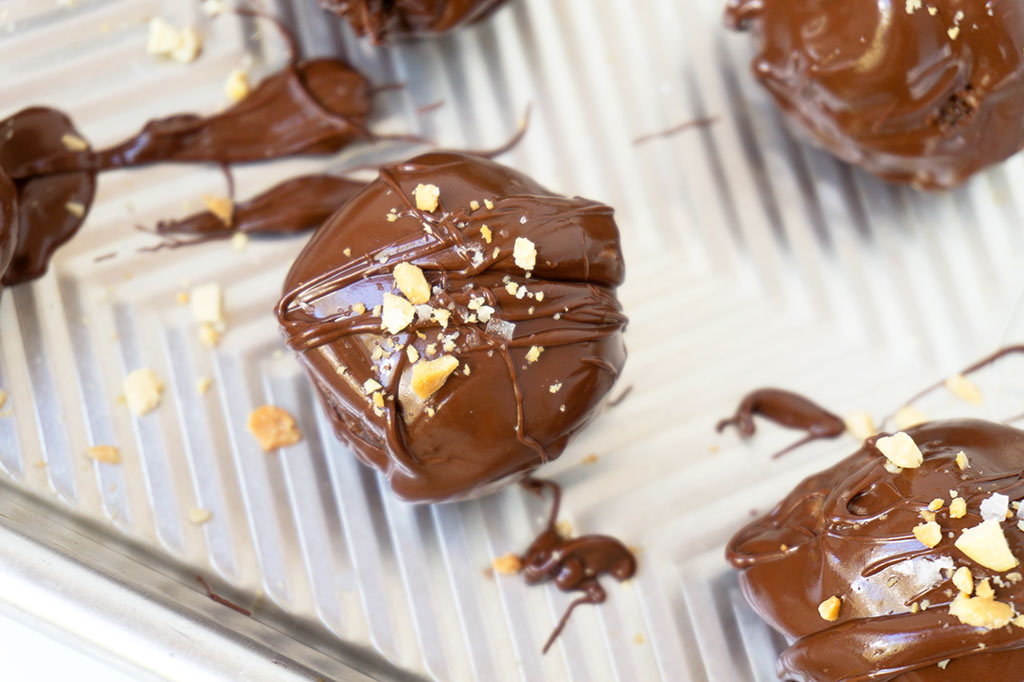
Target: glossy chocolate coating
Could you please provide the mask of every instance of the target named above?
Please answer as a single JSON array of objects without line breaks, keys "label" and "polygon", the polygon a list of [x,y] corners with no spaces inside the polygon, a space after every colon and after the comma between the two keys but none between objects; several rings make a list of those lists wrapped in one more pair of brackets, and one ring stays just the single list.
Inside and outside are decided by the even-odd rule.
[{"label": "glossy chocolate coating", "polygon": [[13,256],[17,240],[17,198],[16,189],[13,183],[0,165],[0,283],[1,283]]},{"label": "glossy chocolate coating", "polygon": [[[727,547],[727,559],[740,570],[742,591],[758,613],[793,642],[778,662],[781,680],[832,682],[840,680],[918,682],[982,680],[989,682],[1018,682],[1024,665],[1024,630],[1014,626],[991,630],[969,627],[948,612],[948,604],[958,591],[941,567],[968,566],[977,580],[992,578],[996,600],[1024,607],[1024,581],[1013,583],[1006,576],[974,563],[953,546],[953,537],[981,522],[979,503],[997,491],[1016,501],[1024,497],[1024,430],[973,419],[929,423],[907,430],[924,455],[923,466],[889,473],[872,439],[850,457],[802,482],[772,512],[741,530]],[[937,497],[946,503],[935,516],[944,534],[938,545],[930,549],[916,539],[911,529],[923,522],[920,513]],[[1002,524],[1010,549],[1018,557],[1024,557],[1024,535],[1014,518]],[[838,620],[830,623],[819,617],[818,604],[833,595],[843,598]],[[967,516],[955,520],[948,515],[952,490],[967,502]],[[954,460],[962,449],[971,465],[962,471]],[[936,664],[949,658],[945,671]],[[912,604],[927,605],[927,609],[912,609]]]},{"label": "glossy chocolate coating", "polygon": [[805,431],[807,435],[773,455],[777,457],[814,440],[835,438],[844,433],[846,429],[844,421],[832,412],[803,396],[786,390],[771,388],[762,388],[754,391],[743,398],[733,417],[721,420],[715,428],[719,432],[730,426],[735,426],[743,438],[748,438],[754,435],[756,431],[754,416],[759,416],[786,428]]},{"label": "glossy chocolate coating", "polygon": [[[560,454],[572,434],[588,422],[617,377],[626,357],[621,332],[627,323],[614,292],[625,276],[613,209],[590,200],[555,195],[519,172],[477,156],[439,151],[387,168],[319,229],[292,266],[277,313],[288,343],[307,368],[338,434],[363,462],[384,472],[395,494],[405,500],[440,502],[483,494],[519,477]],[[453,311],[446,329],[434,319],[420,319],[394,336],[381,332],[381,318],[371,311],[394,288],[393,269],[404,261],[421,267],[434,292],[428,305]],[[459,368],[436,393],[423,401],[409,388],[410,362],[402,347],[411,342],[422,359],[447,353],[459,360]],[[513,249],[517,236],[533,241],[538,259],[530,277],[514,262]],[[411,195],[419,184],[434,184],[441,190],[438,211],[418,211]],[[483,297],[495,311],[489,323],[466,321],[471,296]],[[385,406],[377,411],[362,386],[371,378],[384,386]],[[373,345],[391,341],[394,353],[381,357]],[[534,363],[525,358],[532,345],[545,348]],[[531,294],[517,297],[510,289],[524,286]],[[441,337],[448,337],[454,346],[444,352]]]},{"label": "glossy chocolate coating", "polygon": [[75,234],[84,220],[94,196],[96,180],[94,172],[86,170],[42,176],[18,178],[14,173],[15,169],[51,155],[66,153],[65,135],[82,139],[67,116],[56,110],[37,107],[24,110],[0,122],[0,165],[14,178],[17,200],[16,247],[2,280],[5,285],[19,284],[42,275],[53,252]]},{"label": "glossy chocolate coating", "polygon": [[419,35],[439,33],[477,21],[499,6],[505,0],[320,0],[321,6],[337,14],[349,22],[358,35],[369,37],[372,42],[379,44],[393,38],[405,38]]},{"label": "glossy chocolate coating", "polygon": [[731,0],[725,16],[730,26],[751,31],[757,52],[752,66],[754,74],[768,89],[791,123],[818,146],[885,179],[931,189],[956,186],[981,168],[1009,157],[1024,146],[1024,16],[1017,0],[962,2],[954,0]]}]

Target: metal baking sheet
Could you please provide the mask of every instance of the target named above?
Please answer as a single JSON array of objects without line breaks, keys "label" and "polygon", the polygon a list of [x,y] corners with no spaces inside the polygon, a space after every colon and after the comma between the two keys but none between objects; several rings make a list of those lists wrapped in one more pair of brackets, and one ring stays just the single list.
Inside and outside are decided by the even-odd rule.
[{"label": "metal baking sheet", "polygon": [[[750,44],[721,28],[719,0],[512,0],[490,20],[450,36],[378,50],[356,39],[308,0],[264,3],[295,29],[307,55],[343,54],[379,84],[405,84],[379,96],[375,130],[417,133],[454,148],[481,148],[504,142],[529,103],[534,112],[527,139],[505,159],[555,190],[597,198],[616,207],[629,273],[621,297],[630,316],[629,361],[619,387],[633,390],[542,472],[566,485],[564,516],[578,531],[614,533],[639,550],[640,572],[630,584],[610,586],[607,605],[580,610],[547,657],[539,649],[570,597],[486,572],[494,557],[523,548],[542,523],[543,505],[516,487],[479,501],[431,507],[400,504],[334,440],[295,361],[284,350],[270,310],[301,238],[251,243],[243,253],[222,242],[148,255],[137,251],[155,240],[134,228],[200,208],[199,195],[224,193],[216,169],[167,165],[103,175],[90,220],[39,282],[5,291],[0,299],[0,387],[8,390],[10,415],[1,418],[0,608],[153,679],[689,680],[770,681],[780,641],[744,606],[721,546],[754,509],[764,510],[801,478],[852,449],[852,440],[807,448],[775,462],[767,456],[792,435],[768,429],[750,445],[714,433],[713,425],[749,387],[780,384],[811,394],[841,412],[868,409],[880,416],[918,387],[1024,331],[1018,300],[1024,287],[1020,196],[1024,159],[1017,157],[952,192],[930,195],[884,185],[793,139],[748,73]],[[222,108],[226,73],[241,65],[265,75],[284,63],[284,53],[271,28],[229,15],[210,21],[196,3],[177,0],[0,0],[0,116],[40,102],[68,110],[94,144],[112,143],[156,115]],[[306,439],[280,454],[264,455],[243,429],[249,410],[268,401],[297,414]],[[145,54],[148,17],[197,26],[205,38],[202,58],[188,65],[155,61]],[[206,349],[177,293],[207,281],[223,285],[229,326],[220,347]],[[370,152],[356,147],[334,158],[287,160],[240,169],[235,176],[243,198],[297,172],[359,164]],[[136,419],[116,402],[125,373],[150,367],[168,384],[161,408]],[[1010,414],[1024,398],[1002,374],[984,377],[988,401],[980,412],[938,399],[933,414]],[[255,615],[247,618],[206,599],[192,577],[198,571]],[[717,122],[637,146],[635,137],[707,116]],[[99,465],[83,454],[96,441],[120,447],[123,465]],[[213,512],[204,526],[187,521],[192,507]],[[214,379],[209,394],[199,397],[194,384],[201,375]]]}]

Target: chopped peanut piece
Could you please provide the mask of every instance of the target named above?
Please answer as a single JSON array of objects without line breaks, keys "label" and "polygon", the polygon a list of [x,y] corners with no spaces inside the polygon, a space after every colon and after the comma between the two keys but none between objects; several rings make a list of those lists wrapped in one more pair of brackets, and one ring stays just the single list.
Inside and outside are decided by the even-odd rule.
[{"label": "chopped peanut piece", "polygon": [[117,447],[106,445],[98,445],[87,448],[87,455],[91,458],[97,461],[110,464],[118,464],[122,461]]},{"label": "chopped peanut piece", "polygon": [[954,573],[952,577],[952,581],[954,585],[960,592],[970,596],[974,590],[973,581],[973,575],[969,568],[965,566],[960,566]]},{"label": "chopped peanut piece", "polygon": [[197,392],[200,396],[205,395],[208,391],[212,384],[212,379],[208,377],[201,377],[196,380],[196,388]]},{"label": "chopped peanut piece", "polygon": [[938,545],[942,538],[942,533],[941,528],[934,520],[929,522],[915,526],[913,530],[914,535],[921,543],[930,548]]},{"label": "chopped peanut piece", "polygon": [[818,609],[819,614],[822,619],[830,622],[834,622],[838,619],[841,606],[841,599],[836,596],[832,596],[819,604]]},{"label": "chopped peanut piece", "polygon": [[231,103],[237,103],[244,99],[250,92],[249,74],[246,69],[238,68],[231,71],[228,76],[225,83],[225,94]]},{"label": "chopped peanut piece", "polygon": [[962,498],[959,497],[952,500],[949,512],[950,518],[956,519],[963,518],[966,514],[966,501]]},{"label": "chopped peanut piece", "polygon": [[219,219],[225,225],[229,227],[233,224],[234,203],[227,197],[208,195],[202,195],[201,199],[207,210]]},{"label": "chopped peanut piece", "polygon": [[495,558],[492,564],[493,569],[496,573],[504,575],[511,575],[519,573],[522,569],[522,562],[519,556],[510,553],[500,557]]},{"label": "chopped peanut piece", "polygon": [[995,595],[993,588],[991,586],[989,579],[986,579],[979,581],[976,586],[975,591],[976,596],[985,599],[994,599]]},{"label": "chopped peanut piece", "polygon": [[407,327],[413,320],[415,316],[415,309],[412,303],[405,299],[386,292],[383,296],[383,303],[381,315],[382,327],[392,334],[396,334]]},{"label": "chopped peanut piece", "polygon": [[382,389],[382,385],[377,381],[371,378],[366,380],[363,385],[363,391],[365,395],[369,395],[373,393]]},{"label": "chopped peanut piece", "polygon": [[956,374],[949,377],[945,380],[945,386],[953,395],[961,400],[972,404],[979,405],[983,402],[980,390],[977,385],[972,382],[963,374]]},{"label": "chopped peanut piece", "polygon": [[901,431],[895,434],[878,439],[875,443],[875,447],[893,464],[902,468],[919,468],[923,462],[923,456],[917,445],[909,435]]},{"label": "chopped peanut piece", "polygon": [[934,512],[941,510],[945,503],[942,498],[935,498],[930,502],[928,506],[928,510]]},{"label": "chopped peanut piece", "polygon": [[89,146],[88,142],[76,135],[69,133],[65,133],[61,138],[61,143],[67,150],[75,152],[88,150]]},{"label": "chopped peanut piece", "polygon": [[150,20],[149,27],[149,36],[147,44],[147,51],[150,55],[167,57],[184,64],[193,61],[201,51],[202,43],[197,31],[191,27],[176,29],[161,17],[155,17]]},{"label": "chopped peanut piece", "polygon": [[974,527],[963,530],[960,536],[955,543],[956,548],[978,564],[995,571],[1007,571],[1017,566],[1019,562],[1012,553],[1005,537],[1003,529],[997,520],[987,520]]},{"label": "chopped peanut piece", "polygon": [[528,363],[533,363],[537,361],[544,350],[544,347],[538,346],[531,346],[527,353],[525,357]]},{"label": "chopped peanut piece", "polygon": [[397,287],[412,304],[424,304],[430,299],[431,289],[423,273],[422,269],[415,265],[403,262],[395,266],[393,274]]},{"label": "chopped peanut piece", "polygon": [[296,424],[294,419],[287,411],[272,405],[263,405],[252,412],[249,416],[247,427],[259,442],[262,449],[266,452],[298,443],[302,439],[302,435]]},{"label": "chopped peanut piece", "polygon": [[516,265],[526,271],[531,271],[535,268],[537,255],[537,251],[534,243],[529,239],[522,237],[517,237],[514,243],[513,255]]},{"label": "chopped peanut piece", "polygon": [[876,427],[870,414],[866,412],[856,412],[848,415],[844,418],[844,421],[847,431],[856,438],[860,440],[864,440],[876,434]]},{"label": "chopped peanut piece", "polygon": [[193,317],[196,322],[220,326],[224,324],[225,320],[223,309],[223,294],[221,286],[216,283],[210,283],[193,288],[190,298]]},{"label": "chopped peanut piece", "polygon": [[132,413],[138,416],[146,415],[153,410],[160,404],[164,387],[163,383],[151,369],[139,369],[128,374],[123,383],[125,402]]},{"label": "chopped peanut piece", "polygon": [[427,399],[443,386],[451,374],[457,369],[459,362],[454,356],[444,355],[434,360],[421,362],[414,365],[412,371],[411,383],[414,391],[422,399]]},{"label": "chopped peanut piece", "polygon": [[988,629],[996,629],[1007,625],[1014,617],[1013,609],[1009,604],[979,597],[971,597],[961,594],[954,599],[949,608],[950,614],[957,618],[964,624],[974,627],[980,627]]},{"label": "chopped peanut piece", "polygon": [[969,461],[967,455],[962,451],[957,453],[955,460],[957,465],[960,470],[964,470],[970,467]]},{"label": "chopped peanut piece", "polygon": [[928,417],[922,412],[914,407],[908,405],[900,408],[894,415],[893,420],[898,429],[907,429],[924,423],[928,421]]},{"label": "chopped peanut piece", "polygon": [[198,525],[204,524],[211,520],[212,516],[212,512],[210,510],[201,508],[190,508],[187,512],[187,519],[192,523]]},{"label": "chopped peanut piece", "polygon": [[414,195],[417,209],[423,211],[432,212],[438,209],[440,189],[436,186],[431,184],[418,184],[414,191]]},{"label": "chopped peanut piece", "polygon": [[480,231],[481,235],[486,243],[488,244],[492,243],[492,231],[487,225],[483,225]]},{"label": "chopped peanut piece", "polygon": [[432,311],[432,318],[436,320],[443,329],[447,329],[448,323],[451,315],[451,311],[440,308],[434,308]]},{"label": "chopped peanut piece", "polygon": [[85,206],[82,202],[68,201],[65,205],[65,210],[71,214],[78,218],[82,218],[85,213]]},{"label": "chopped peanut piece", "polygon": [[419,360],[420,356],[419,351],[413,346],[411,345],[406,347],[406,353],[408,360],[411,364],[415,364]]}]

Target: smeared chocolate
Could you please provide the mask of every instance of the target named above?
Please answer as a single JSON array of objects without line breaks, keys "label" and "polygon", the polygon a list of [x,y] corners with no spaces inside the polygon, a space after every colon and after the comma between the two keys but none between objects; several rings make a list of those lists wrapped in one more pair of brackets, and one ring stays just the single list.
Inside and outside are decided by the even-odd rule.
[{"label": "smeared chocolate", "polygon": [[[975,420],[931,422],[906,431],[924,454],[923,466],[891,473],[883,465],[885,460],[869,442],[842,462],[804,481],[767,515],[744,528],[728,543],[727,558],[741,572],[740,580],[744,595],[762,617],[793,641],[779,661],[780,678],[790,680],[836,681],[841,680],[920,682],[959,680],[1016,682],[1024,665],[1024,631],[1014,626],[991,630],[966,626],[946,608],[958,591],[942,568],[968,566],[977,580],[992,578],[996,600],[1024,606],[1024,583],[975,563],[952,545],[962,530],[980,524],[979,504],[996,491],[1016,501],[1024,497],[1024,432],[1004,425]],[[938,497],[946,504],[935,516],[944,536],[936,547],[929,548],[916,539],[911,530],[923,521],[919,513]],[[1010,547],[1016,557],[1024,557],[1024,534],[1013,519],[1001,524]],[[820,617],[817,605],[834,594],[843,600],[838,620],[831,624]],[[948,515],[952,491],[967,502],[967,516],[955,520]],[[956,454],[963,450],[971,465],[962,471],[956,463]],[[949,659],[945,670],[936,663]]]},{"label": "smeared chocolate", "polygon": [[320,0],[321,6],[345,19],[360,36],[368,36],[373,43],[380,44],[394,38],[406,38],[419,35],[444,32],[480,20],[500,5],[505,0]]},{"label": "smeared chocolate", "polygon": [[9,178],[0,164],[0,284],[3,279],[14,253],[17,241],[18,228],[17,221],[17,192],[14,184]]},{"label": "smeared chocolate", "polygon": [[[3,206],[4,213],[17,214],[15,234],[16,244],[2,281],[5,285],[15,285],[44,274],[50,255],[62,244],[72,237],[81,225],[92,202],[95,190],[95,172],[81,171],[36,177],[18,177],[14,170],[38,159],[67,152],[69,144],[83,144],[83,140],[67,116],[53,109],[36,107],[23,110],[0,122],[0,165],[13,179],[16,192],[16,206]],[[0,244],[0,262],[3,248]]]},{"label": "smeared chocolate", "polygon": [[[319,229],[291,268],[277,312],[288,343],[308,370],[337,433],[363,462],[384,472],[395,494],[408,501],[439,502],[483,494],[520,477],[561,453],[571,435],[588,422],[617,377],[626,357],[621,332],[627,323],[614,292],[625,274],[612,208],[588,200],[557,196],[522,174],[491,161],[460,153],[438,152],[387,168]],[[421,267],[433,291],[428,305],[409,326],[393,335],[384,332],[374,308],[396,289],[392,271],[401,262]],[[409,387],[412,364],[405,346],[412,345],[420,362],[448,354],[458,360],[458,368],[430,398],[422,399]],[[537,251],[536,263],[529,277],[512,255],[517,237],[531,240]],[[440,188],[438,211],[418,210],[411,194],[420,183]],[[445,328],[429,307],[452,313]],[[528,361],[533,345],[545,350]],[[383,405],[374,406],[373,392],[383,396]],[[489,319],[478,306],[491,308]]]},{"label": "smeared chocolate", "polygon": [[816,145],[887,180],[932,189],[954,186],[987,165],[1001,161],[1024,147],[1024,17],[1016,0],[905,2],[901,0],[731,0],[725,15],[730,27],[751,31],[757,51],[752,67],[754,74],[770,92],[790,122]]},{"label": "smeared chocolate", "polygon": [[112,147],[97,151],[63,152],[46,158],[31,159],[12,169],[12,177],[17,178],[74,170],[103,170],[131,167],[160,162],[211,162],[223,164],[258,161],[300,154],[332,153],[356,140],[370,138],[365,123],[371,105],[369,83],[362,75],[340,60],[323,58],[293,64],[261,81],[244,99],[220,113],[209,116],[181,114],[151,121],[136,135]]},{"label": "smeared chocolate", "polygon": [[365,182],[327,174],[313,174],[289,179],[246,201],[235,204],[231,224],[227,224],[211,211],[204,211],[180,220],[161,222],[156,226],[156,233],[196,235],[201,241],[229,237],[238,232],[254,235],[279,235],[292,234],[317,228],[332,214],[365,186]]},{"label": "smeared chocolate", "polygon": [[540,494],[546,488],[552,492],[552,508],[545,530],[534,540],[521,558],[523,577],[531,585],[552,581],[561,590],[566,592],[581,591],[583,595],[571,603],[542,648],[545,654],[563,630],[575,608],[582,604],[600,604],[606,600],[607,594],[597,578],[607,573],[621,582],[632,577],[636,570],[636,560],[631,551],[617,539],[602,535],[586,535],[573,538],[564,538],[556,531],[556,523],[560,507],[561,489],[555,482],[528,477],[523,483],[527,488]]},{"label": "smeared chocolate", "polygon": [[[3,282],[14,285],[42,275],[54,250],[74,235],[83,222],[93,196],[96,172],[160,162],[208,162],[223,165],[301,154],[331,153],[354,141],[372,137],[364,126],[370,107],[370,87],[365,78],[343,62],[332,58],[298,62],[293,59],[285,69],[265,79],[243,100],[221,113],[206,117],[186,113],[149,122],[140,133],[115,146],[98,151],[69,147],[60,141],[69,133],[81,140],[66,115],[50,109],[28,109],[0,123],[5,134],[0,143],[0,163],[13,179],[18,190],[19,220],[17,251]],[[329,215],[324,207],[350,194],[353,187],[343,187],[340,181],[317,179],[310,188],[296,182],[286,185],[303,201],[288,205],[282,198],[284,189],[257,198],[239,208],[240,226],[249,230],[284,232],[308,228],[317,217]],[[207,230],[210,226],[209,216],[200,215],[166,230]],[[314,189],[328,191],[325,197],[310,196]]]},{"label": "smeared chocolate", "polygon": [[763,388],[751,392],[742,400],[733,417],[721,420],[715,428],[719,432],[730,426],[735,426],[743,437],[751,437],[756,431],[754,416],[759,416],[786,428],[805,431],[807,435],[772,456],[778,457],[798,447],[815,440],[836,438],[845,432],[845,423],[841,418],[805,397],[786,390],[771,388]]}]

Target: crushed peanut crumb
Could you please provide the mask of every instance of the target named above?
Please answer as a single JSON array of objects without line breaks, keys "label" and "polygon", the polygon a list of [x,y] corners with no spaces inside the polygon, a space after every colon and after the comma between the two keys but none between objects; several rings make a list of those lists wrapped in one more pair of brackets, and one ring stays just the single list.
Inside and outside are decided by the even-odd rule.
[{"label": "crushed peanut crumb", "polygon": [[947,378],[944,383],[946,388],[956,397],[965,402],[977,405],[979,405],[983,402],[980,390],[977,385],[972,382],[963,374],[954,374]]},{"label": "crushed peanut crumb", "polygon": [[876,434],[876,428],[872,418],[868,412],[861,411],[849,414],[843,419],[847,430],[851,435],[860,440],[864,440]]},{"label": "crushed peanut crumb", "polygon": [[281,408],[271,405],[263,405],[250,413],[247,428],[258,441],[263,451],[265,452],[296,444],[302,439],[302,435],[296,424],[294,417]]},{"label": "crushed peanut crumb", "polygon": [[164,384],[151,369],[139,369],[128,374],[123,382],[124,400],[130,411],[137,416],[143,416],[155,409],[161,403]]},{"label": "crushed peanut crumb", "polygon": [[962,451],[957,453],[955,460],[957,465],[960,470],[964,470],[970,467],[969,459],[966,454]]},{"label": "crushed peanut crumb", "polygon": [[113,446],[107,445],[98,445],[88,447],[86,452],[89,457],[97,461],[110,464],[119,464],[121,460],[119,449]]},{"label": "crushed peanut crumb", "polygon": [[89,146],[88,142],[79,136],[69,133],[65,133],[61,138],[61,144],[69,151],[77,152],[87,150]]},{"label": "crushed peanut crumb", "polygon": [[1014,616],[1013,608],[1008,604],[996,601],[992,598],[970,597],[960,593],[949,606],[949,613],[965,624],[974,627],[980,627],[988,629],[995,629],[1000,628],[1008,624]]},{"label": "crushed peanut crumb", "polygon": [[936,512],[940,510],[945,505],[945,501],[941,498],[935,498],[929,503],[928,508],[929,511]]},{"label": "crushed peanut crumb", "polygon": [[449,377],[457,368],[459,364],[458,360],[450,355],[444,355],[434,360],[420,362],[414,365],[412,370],[411,385],[416,394],[422,399],[427,399],[443,386]]},{"label": "crushed peanut crumb", "polygon": [[510,553],[503,556],[495,558],[491,564],[495,572],[502,575],[513,575],[519,573],[522,569],[522,562],[520,557]]},{"label": "crushed peanut crumb", "polygon": [[893,421],[897,428],[904,430],[927,422],[928,418],[923,412],[912,406],[907,405],[900,408],[893,417]]},{"label": "crushed peanut crumb", "polygon": [[532,271],[536,266],[537,251],[534,243],[529,239],[522,237],[517,237],[514,243],[513,254],[514,259],[517,266],[528,272]]},{"label": "crushed peanut crumb", "polygon": [[412,264],[404,262],[396,265],[393,272],[393,276],[397,287],[412,304],[424,304],[430,299],[431,289],[421,268]]},{"label": "crushed peanut crumb", "polygon": [[890,462],[902,468],[919,468],[923,462],[923,456],[917,445],[910,436],[901,431],[893,435],[880,438],[875,442],[875,446]]},{"label": "crushed peanut crumb", "polygon": [[1012,553],[1005,537],[1003,529],[998,521],[989,519],[976,526],[963,530],[954,546],[975,562],[994,571],[1007,571],[1017,566],[1019,562]]},{"label": "crushed peanut crumb", "polygon": [[531,346],[527,353],[525,357],[528,363],[532,364],[538,360],[541,354],[545,350],[544,347],[538,346]]},{"label": "crushed peanut crumb", "polygon": [[247,70],[242,68],[236,68],[229,73],[225,82],[225,94],[229,101],[233,103],[237,103],[244,99],[250,92],[249,74]]},{"label": "crushed peanut crumb", "polygon": [[234,204],[228,197],[209,195],[201,195],[201,200],[209,212],[215,216],[225,225],[231,227],[233,220]]},{"label": "crushed peanut crumb", "polygon": [[966,514],[966,501],[962,498],[957,497],[952,500],[949,509],[949,516],[954,519],[963,518]]},{"label": "crushed peanut crumb", "polygon": [[430,184],[418,184],[414,191],[414,195],[417,209],[421,211],[433,212],[438,209],[440,190],[436,185]]},{"label": "crushed peanut crumb", "polygon": [[212,518],[212,513],[210,510],[201,508],[191,508],[186,512],[188,521],[197,525],[201,525],[209,522]]},{"label": "crushed peanut crumb", "polygon": [[407,300],[386,292],[383,296],[383,302],[381,314],[382,328],[392,334],[396,334],[407,327],[413,320],[415,316],[415,310],[413,304]]},{"label": "crushed peanut crumb", "polygon": [[832,596],[819,604],[818,611],[821,618],[826,621],[833,622],[838,620],[841,604],[841,599],[836,596]]},{"label": "crushed peanut crumb", "polygon": [[942,538],[942,534],[941,527],[934,521],[931,521],[915,526],[913,530],[913,534],[921,543],[930,548],[934,547],[939,544]]},{"label": "crushed peanut crumb", "polygon": [[155,17],[150,20],[149,27],[149,36],[147,44],[147,51],[150,55],[166,57],[182,63],[187,63],[195,60],[202,48],[202,41],[197,31],[191,27],[176,29],[161,17]]},{"label": "crushed peanut crumb", "polygon": [[212,379],[208,377],[201,377],[196,380],[196,389],[197,393],[201,396],[206,394],[209,390],[212,384]]},{"label": "crushed peanut crumb", "polygon": [[960,592],[970,596],[973,592],[973,576],[971,570],[965,566],[960,566],[954,573],[952,577],[952,581],[954,585]]},{"label": "crushed peanut crumb", "polygon": [[481,235],[486,243],[488,244],[492,243],[492,232],[487,225],[483,225],[480,230]]}]

